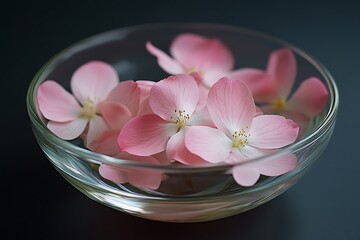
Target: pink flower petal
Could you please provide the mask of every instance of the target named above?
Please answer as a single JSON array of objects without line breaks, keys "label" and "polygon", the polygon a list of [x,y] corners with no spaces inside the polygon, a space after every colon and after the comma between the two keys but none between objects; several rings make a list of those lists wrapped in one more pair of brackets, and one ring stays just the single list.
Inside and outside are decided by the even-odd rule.
[{"label": "pink flower petal", "polygon": [[247,187],[253,186],[258,180],[260,176],[260,174],[257,169],[252,166],[242,165],[237,166],[233,167],[232,173],[235,180],[239,185]]},{"label": "pink flower petal", "polygon": [[116,87],[118,83],[118,78],[116,70],[110,65],[104,62],[98,61],[91,61],[79,67],[75,72],[72,77],[71,82],[71,88],[73,93],[78,100],[83,103],[89,98],[94,101],[101,101],[105,99],[112,89]]},{"label": "pink flower petal", "polygon": [[104,154],[109,156],[113,156],[117,155],[120,151],[117,141],[119,135],[119,131],[115,130],[110,130],[101,134],[97,137],[91,142],[87,144],[87,147],[91,150],[98,153]]},{"label": "pink flower petal", "polygon": [[155,190],[159,188],[160,185],[162,180],[162,176],[161,172],[155,170],[149,169],[136,169],[138,170],[130,171],[128,174],[128,178],[130,183],[135,186],[137,187],[141,187]]},{"label": "pink flower petal", "polygon": [[205,160],[212,163],[219,163],[225,161],[228,157],[232,149],[232,141],[222,132],[217,129],[203,126],[193,126],[188,129],[186,133],[185,140],[185,144],[187,149],[194,154],[198,155]]},{"label": "pink flower petal", "polygon": [[153,112],[161,117],[166,120],[171,121],[175,120],[172,118],[176,118],[178,113],[176,111],[182,110],[183,111],[191,116],[197,105],[199,100],[199,90],[197,85],[194,79],[189,75],[184,74],[180,74],[175,76],[171,76],[157,83],[152,87],[149,101]]},{"label": "pink flower petal", "polygon": [[246,83],[253,95],[255,102],[267,102],[272,100],[277,97],[277,93],[275,87],[276,87],[271,76],[260,70],[251,68],[244,68],[242,69],[236,70],[227,74],[228,77],[235,80],[240,80]]},{"label": "pink flower petal", "polygon": [[106,100],[119,103],[129,109],[133,116],[134,116],[138,113],[140,101],[140,97],[141,91],[137,83],[131,80],[126,80],[128,81],[123,81],[119,83],[118,84],[109,94]]},{"label": "pink flower petal", "polygon": [[107,131],[111,129],[109,127],[106,123],[103,118],[97,115],[96,115],[92,117],[89,122],[89,127],[86,138],[86,143],[90,143],[96,139],[100,134],[102,134]]},{"label": "pink flower petal", "polygon": [[201,74],[197,72],[192,72],[188,74],[193,77],[199,87],[202,83],[203,81],[203,78]]},{"label": "pink flower petal", "polygon": [[215,126],[207,109],[205,105],[201,106],[202,105],[198,105],[191,117],[188,123],[188,125],[193,126],[204,126],[215,127]]},{"label": "pink flower petal", "polygon": [[226,162],[230,164],[232,164],[246,161],[250,159],[261,157],[267,154],[269,150],[266,150],[254,147],[250,145],[247,145],[239,149],[233,149],[233,150],[230,155],[228,160]]},{"label": "pink flower petal", "polygon": [[249,145],[260,148],[264,149],[268,149],[277,148],[283,147],[292,143],[297,139],[299,128],[293,121],[278,115],[259,115],[253,119],[252,127],[249,132],[250,135],[248,139]]},{"label": "pink flower petal", "polygon": [[259,162],[256,167],[261,174],[268,176],[278,176],[288,172],[296,168],[297,164],[297,159],[295,155],[293,154],[287,154],[287,155],[279,157],[278,158]]},{"label": "pink flower petal", "polygon": [[50,121],[47,123],[47,127],[56,135],[61,138],[65,140],[71,140],[76,138],[80,136],[83,132],[88,122],[89,121],[85,118],[77,118],[77,119],[67,122],[60,122]]},{"label": "pink flower petal", "polygon": [[310,117],[313,117],[320,114],[323,110],[326,104],[329,95],[327,90],[324,84],[318,78],[312,77],[302,82],[300,86],[297,90],[292,96],[288,102],[288,109],[294,111],[301,112],[305,114]]},{"label": "pink flower petal", "polygon": [[222,78],[216,83],[212,87],[209,92],[207,104],[207,108],[214,123],[220,130],[231,136],[236,131],[250,127],[256,111],[255,104],[251,93],[245,83],[227,78]]},{"label": "pink flower petal", "polygon": [[203,73],[203,80],[202,85],[209,89],[210,88],[220,79],[224,77],[227,77],[228,73],[227,75],[228,72],[211,69],[209,69]]},{"label": "pink flower petal", "polygon": [[305,134],[308,129],[311,118],[300,112],[290,111],[283,111],[285,112],[281,112],[281,115],[285,117],[294,121],[299,127],[299,131],[297,139],[299,139]]},{"label": "pink flower petal", "polygon": [[187,59],[186,59],[193,49],[205,42],[209,40],[208,39],[202,36],[195,34],[189,33],[185,33],[177,36],[173,41],[170,47],[170,52],[172,56],[176,59],[181,61],[182,62],[186,62]]},{"label": "pink flower petal", "polygon": [[118,167],[110,165],[105,164],[101,164],[99,168],[99,172],[102,177],[111,181],[118,184],[122,184],[128,182],[127,172]]},{"label": "pink flower petal", "polygon": [[118,139],[118,143],[121,150],[133,154],[141,156],[149,156],[160,152],[166,150],[166,145],[171,136],[176,133],[177,128],[176,124],[169,123],[158,116],[154,114],[146,115],[134,118],[127,122],[121,131]]},{"label": "pink flower petal", "polygon": [[190,69],[195,68],[197,71],[218,70],[226,71],[232,69],[234,65],[234,59],[232,54],[230,50],[218,39],[212,39],[200,36],[195,34],[188,33],[186,34],[182,34],[175,38],[172,44],[170,49],[171,53],[185,68]]},{"label": "pink flower petal", "polygon": [[149,98],[145,99],[145,100],[141,102],[138,114],[136,115],[140,116],[149,114],[153,114],[153,112],[151,108]]},{"label": "pink flower petal", "polygon": [[269,58],[268,65],[266,71],[273,79],[275,89],[278,93],[278,97],[285,99],[289,96],[290,93],[295,80],[297,68],[296,64],[296,60],[294,55],[290,49],[285,48],[272,52]]},{"label": "pink flower petal", "polygon": [[203,159],[196,155],[192,153],[186,148],[185,143],[185,130],[182,130],[172,136],[169,141],[166,148],[166,152],[168,157],[168,159],[173,159],[184,164],[189,165],[197,165],[207,163]]},{"label": "pink flower petal", "polygon": [[152,86],[156,83],[152,81],[143,80],[139,80],[137,81],[136,81],[140,90],[140,105],[139,110],[137,115],[139,116],[149,114],[153,114],[153,113],[150,106],[149,99],[150,94]]},{"label": "pink flower petal", "polygon": [[156,57],[159,65],[163,70],[170,74],[179,74],[184,72],[184,71],[181,65],[177,61],[173,59],[165,53],[151,44],[152,43],[148,42],[146,44],[146,48],[150,53]]},{"label": "pink flower petal", "polygon": [[[163,177],[163,173],[161,171],[148,168],[142,168],[138,167],[136,168],[126,169],[128,173],[127,172],[128,178],[128,182],[137,187],[149,188],[150,189],[155,189],[159,188],[160,185]],[[152,157],[144,157],[136,156],[124,153],[122,153],[118,156],[124,159],[128,159],[134,161],[147,163],[154,164],[159,164],[159,162],[156,158]]]},{"label": "pink flower petal", "polygon": [[151,89],[152,87],[155,83],[154,81],[142,80],[141,80],[136,81],[136,82],[140,90],[140,103],[149,98]]},{"label": "pink flower petal", "polygon": [[107,101],[103,101],[100,105],[100,110],[102,115],[104,119],[111,129],[116,130],[121,130],[121,129],[127,121],[128,121],[132,118],[132,114],[127,107],[120,103]]},{"label": "pink flower petal", "polygon": [[49,80],[41,84],[38,89],[37,94],[37,101],[39,105],[39,109],[45,118],[58,122],[66,122],[74,120],[81,115],[81,108],[79,104],[74,97],[55,81]]}]

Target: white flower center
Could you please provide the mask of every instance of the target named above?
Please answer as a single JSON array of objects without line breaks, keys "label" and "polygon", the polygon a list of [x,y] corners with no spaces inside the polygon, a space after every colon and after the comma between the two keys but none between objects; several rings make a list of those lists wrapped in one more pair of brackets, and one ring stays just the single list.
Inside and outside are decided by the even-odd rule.
[{"label": "white flower center", "polygon": [[181,130],[182,128],[186,126],[190,118],[189,114],[187,114],[185,110],[175,110],[175,116],[170,118],[173,119],[174,119],[176,124],[177,124],[178,128],[177,127],[177,132]]},{"label": "white flower center", "polygon": [[82,112],[81,110],[81,115],[86,118],[91,119],[92,117],[96,115],[97,111],[97,102],[98,102],[96,97],[93,99],[92,99],[89,97],[87,97],[83,103]]},{"label": "white flower center", "polygon": [[246,132],[247,131],[245,130],[249,128],[247,126],[246,129],[242,129],[239,131],[235,131],[233,135],[232,133],[233,141],[233,147],[236,148],[241,148],[245,146],[249,143],[248,138],[251,135],[246,133]]}]

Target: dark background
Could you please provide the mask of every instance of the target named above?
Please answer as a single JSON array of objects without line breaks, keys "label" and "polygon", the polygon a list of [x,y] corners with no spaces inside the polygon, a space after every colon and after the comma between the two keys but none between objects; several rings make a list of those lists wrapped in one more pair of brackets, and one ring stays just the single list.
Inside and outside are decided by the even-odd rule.
[{"label": "dark background", "polygon": [[[360,5],[349,1],[286,1],[282,2],[272,1],[212,1],[118,1],[94,2],[86,1],[15,1],[1,3],[1,76],[1,127],[2,150],[1,181],[2,220],[0,238],[18,239],[22,237],[38,239],[104,239],[108,238],[129,239],[304,239],[360,239],[360,186],[359,130],[360,50]],[[331,72],[338,84],[341,99],[337,125],[332,139],[326,151],[310,171],[292,188],[277,198],[262,206],[248,212],[224,219],[205,223],[180,224],[156,222],[133,217],[111,209],[89,199],[65,181],[48,162],[38,146],[31,132],[29,119],[26,112],[25,98],[28,85],[38,69],[50,58],[64,48],[89,36],[120,27],[153,22],[208,22],[228,24],[253,29],[279,37],[305,50],[320,60]]]}]

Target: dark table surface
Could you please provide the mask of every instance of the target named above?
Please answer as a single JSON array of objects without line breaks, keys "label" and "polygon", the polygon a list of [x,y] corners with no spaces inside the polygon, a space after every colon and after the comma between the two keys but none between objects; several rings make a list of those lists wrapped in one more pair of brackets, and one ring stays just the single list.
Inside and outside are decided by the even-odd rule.
[{"label": "dark table surface", "polygon": [[[50,1],[46,2],[16,1],[2,6],[1,23],[6,23],[1,33],[2,45],[1,90],[2,128],[2,154],[1,189],[2,213],[1,238],[17,239],[21,238],[48,239],[105,239],[109,238],[126,239],[307,239],[360,239],[360,194],[359,121],[360,59],[360,7],[347,1],[336,2],[302,1],[281,3],[274,1],[253,2],[249,3],[241,1],[211,3],[207,1],[179,1],[175,4],[170,1],[147,1],[139,2],[134,0],[91,3],[86,1]],[[229,24],[261,31],[281,38],[305,50],[320,60],[330,71],[337,82],[341,98],[337,125],[331,141],[323,155],[313,167],[296,185],[280,196],[266,204],[250,211],[225,219],[202,223],[180,224],[156,222],[137,218],[111,209],[89,199],[65,181],[49,163],[38,146],[32,134],[25,106],[25,97],[27,88],[36,71],[52,56],[69,45],[92,35],[120,27],[152,22],[174,22],[208,22]]]}]

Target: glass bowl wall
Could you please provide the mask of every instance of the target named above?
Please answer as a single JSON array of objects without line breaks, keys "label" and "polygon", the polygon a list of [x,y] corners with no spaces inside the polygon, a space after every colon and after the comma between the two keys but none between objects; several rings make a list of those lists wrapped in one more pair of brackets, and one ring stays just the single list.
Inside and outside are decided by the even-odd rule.
[{"label": "glass bowl wall", "polygon": [[[27,106],[35,137],[46,156],[63,177],[79,190],[94,200],[121,211],[140,217],[162,221],[185,222],[205,221],[225,217],[249,210],[270,200],[282,193],[298,181],[323,152],[331,136],[335,123],[338,104],[338,95],[335,83],[325,68],[316,60],[301,50],[281,40],[259,33],[235,27],[211,24],[154,24],[120,29],[94,36],[69,47],[47,62],[36,75],[30,85],[27,98]],[[158,66],[154,57],[145,50],[145,43],[150,40],[159,48],[167,51],[174,37],[185,32],[195,33],[206,36],[220,38],[231,50],[235,56],[236,68],[245,67],[265,68],[270,52],[285,47],[291,48],[296,57],[298,70],[294,90],[305,79],[311,76],[319,77],[327,87],[330,95],[326,108],[322,114],[314,119],[309,130],[303,138],[273,155],[263,157],[252,161],[267,161],[291,153],[296,154],[299,166],[294,170],[281,176],[261,178],[259,182],[251,187],[242,187],[236,184],[229,173],[231,166],[221,165],[206,167],[194,167],[175,165],[159,166],[116,159],[92,152],[80,146],[80,140],[65,141],[58,138],[46,128],[46,124],[38,110],[36,100],[36,92],[38,87],[44,80],[53,79],[69,90],[71,76],[78,67],[91,60],[101,60],[110,64],[116,69],[121,80],[135,80],[144,79],[157,81],[169,76]],[[101,177],[98,172],[98,166],[103,163],[109,164],[122,168],[127,171],[139,170],[140,169],[162,171],[167,177],[157,191],[134,187],[130,184],[115,184]],[[327,164],[325,158],[322,164]]]}]

